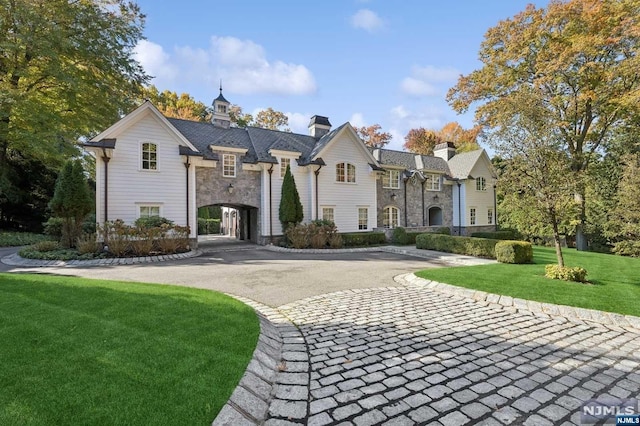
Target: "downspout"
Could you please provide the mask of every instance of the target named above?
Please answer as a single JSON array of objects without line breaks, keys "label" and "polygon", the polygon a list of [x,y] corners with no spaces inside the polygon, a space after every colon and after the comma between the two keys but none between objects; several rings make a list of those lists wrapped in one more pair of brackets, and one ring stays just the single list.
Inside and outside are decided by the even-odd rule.
[{"label": "downspout", "polygon": [[270,169],[267,170],[269,174],[269,213],[270,243],[273,243],[273,222],[272,215],[273,211],[272,200],[272,175],[274,166],[272,163]]},{"label": "downspout", "polygon": [[422,193],[422,213],[423,225],[421,226],[426,226],[425,209],[425,202],[424,185],[426,181],[426,178],[424,181],[423,179],[421,183]]},{"label": "downspout", "polygon": [[407,204],[407,185],[408,179],[404,179],[404,215],[405,229],[408,225]]},{"label": "downspout", "polygon": [[459,212],[458,231],[458,236],[461,236],[461,229],[462,225],[461,224],[462,222],[461,217],[462,219],[461,202],[461,184],[459,180],[457,180],[458,192],[458,208]]},{"label": "downspout", "polygon": [[106,223],[108,220],[108,164],[110,160],[106,153],[106,149],[103,147],[103,154],[102,159],[104,163],[105,167],[104,186],[104,219],[105,227],[104,244],[107,244],[107,239],[108,233]]},{"label": "downspout", "polygon": [[322,164],[314,171],[315,177],[315,219],[318,220],[319,218],[319,213],[318,215],[319,209],[318,202],[319,198],[318,191],[318,177],[321,167],[322,169]]},{"label": "downspout", "polygon": [[[188,155],[186,157],[187,159],[185,163],[184,163],[186,171],[186,225],[188,229],[190,226],[190,197],[189,193],[190,189],[189,180],[190,158]],[[189,236],[191,232],[189,228]]]},{"label": "downspout", "polygon": [[498,231],[498,224],[497,205],[497,201],[496,184],[493,185],[494,211],[494,227],[495,231]]}]

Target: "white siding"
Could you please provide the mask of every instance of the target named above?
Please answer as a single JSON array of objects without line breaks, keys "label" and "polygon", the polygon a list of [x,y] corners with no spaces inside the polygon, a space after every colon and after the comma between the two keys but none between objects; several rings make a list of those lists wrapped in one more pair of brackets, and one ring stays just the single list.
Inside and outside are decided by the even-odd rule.
[{"label": "white siding", "polygon": [[[334,213],[336,226],[340,232],[358,232],[358,207],[368,207],[368,219],[369,225],[367,231],[371,231],[377,225],[376,176],[368,164],[371,160],[359,146],[360,142],[351,137],[349,133],[345,132],[341,134],[339,138],[331,143],[322,154],[322,158],[327,165],[321,169],[319,176],[319,205],[330,205],[335,206]],[[336,164],[343,162],[350,163],[356,165],[356,183],[350,183],[336,182]]]},{"label": "white siding", "polygon": [[[458,185],[455,182],[452,186],[453,196],[452,201],[453,199],[453,221],[452,225],[455,230],[460,226],[464,227],[468,225],[467,216],[465,213],[467,209],[468,204],[466,202],[468,190],[468,182],[462,181],[460,188],[460,204],[459,201]],[[462,213],[462,220],[460,223],[459,219],[460,215],[459,214],[460,210]]]},{"label": "white siding", "polygon": [[[469,207],[476,207],[476,222],[475,226],[485,226],[489,224],[487,214],[488,209],[493,207],[494,199],[492,177],[490,171],[482,158],[481,158],[472,169],[471,174],[474,178],[473,180],[468,180],[465,185],[466,189],[466,203],[467,207],[463,210],[465,213],[464,219],[467,225],[470,226]],[[486,184],[486,191],[477,191],[475,178],[484,177]]]},{"label": "white siding", "polygon": [[[139,204],[160,205],[161,215],[180,225],[186,225],[186,187],[184,159],[178,153],[180,142],[151,112],[147,112],[143,117],[115,136],[117,140],[112,159],[109,163],[108,190],[108,220],[122,219],[127,223],[132,223],[138,218]],[[141,170],[141,142],[151,142],[157,144],[158,166],[157,171]],[[190,221],[192,236],[196,234],[195,189],[195,166],[190,167]],[[98,159],[96,171],[100,177],[97,194],[99,222],[103,220],[102,189],[104,175],[103,164]]]}]

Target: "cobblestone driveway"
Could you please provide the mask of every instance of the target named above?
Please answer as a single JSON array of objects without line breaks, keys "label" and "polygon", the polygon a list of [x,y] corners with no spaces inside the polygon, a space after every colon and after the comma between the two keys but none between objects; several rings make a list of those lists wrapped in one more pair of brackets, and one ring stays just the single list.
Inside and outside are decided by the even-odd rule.
[{"label": "cobblestone driveway", "polygon": [[[459,297],[409,286],[340,292],[308,299],[278,308],[298,326],[304,339],[286,338],[283,357],[296,371],[278,373],[275,397],[269,408],[269,424],[306,423],[310,425],[339,424],[369,425],[373,424],[406,425],[418,424],[453,425],[565,425],[580,424],[580,406],[587,400],[593,398],[640,398],[640,331],[571,320],[561,317],[549,319]],[[309,358],[308,370],[299,367],[306,365],[304,351]]]}]

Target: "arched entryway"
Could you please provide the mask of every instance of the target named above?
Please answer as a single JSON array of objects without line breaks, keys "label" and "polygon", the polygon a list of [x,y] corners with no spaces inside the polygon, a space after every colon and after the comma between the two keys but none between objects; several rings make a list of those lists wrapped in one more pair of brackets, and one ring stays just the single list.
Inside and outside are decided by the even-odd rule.
[{"label": "arched entryway", "polygon": [[430,207],[428,211],[428,225],[431,226],[442,226],[443,222],[443,215],[442,210],[440,207],[434,206],[435,207]]},{"label": "arched entryway", "polygon": [[218,203],[203,207],[220,206],[220,225],[218,234],[244,241],[249,241],[254,243],[258,243],[259,232],[258,225],[258,209],[257,207],[240,204]]}]

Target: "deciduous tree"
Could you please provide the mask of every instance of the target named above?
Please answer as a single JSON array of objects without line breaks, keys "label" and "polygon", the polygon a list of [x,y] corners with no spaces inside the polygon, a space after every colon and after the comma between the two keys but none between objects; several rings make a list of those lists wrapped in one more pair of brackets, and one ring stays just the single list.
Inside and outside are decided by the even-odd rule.
[{"label": "deciduous tree", "polygon": [[179,95],[175,92],[167,90],[161,92],[153,85],[143,88],[141,96],[143,100],[147,99],[153,103],[164,116],[195,121],[209,121],[211,117],[211,112],[204,103],[195,100],[192,96],[187,93],[182,93]]},{"label": "deciduous tree", "polygon": [[243,128],[254,125],[254,120],[252,115],[248,113],[243,113],[242,107],[232,104],[229,108],[229,113],[232,125],[232,126],[237,127]]},{"label": "deciduous tree", "polygon": [[382,148],[390,142],[392,137],[390,133],[384,132],[381,131],[381,126],[378,124],[374,124],[370,126],[365,126],[358,128],[354,128],[360,137],[366,145],[375,148]]},{"label": "deciduous tree", "polygon": [[3,0],[0,14],[0,201],[16,190],[18,182],[11,180],[13,163],[8,160],[18,154],[23,158],[58,171],[65,159],[77,153],[75,145],[79,137],[87,136],[110,125],[133,106],[139,88],[147,78],[139,63],[133,58],[133,51],[138,41],[142,38],[143,16],[136,4],[128,0],[103,0],[81,1],[55,0]]},{"label": "deciduous tree", "polygon": [[256,114],[255,121],[251,125],[258,127],[274,130],[279,130],[287,132],[291,132],[288,127],[288,117],[284,113],[274,110],[271,106],[265,110],[262,110]]},{"label": "deciduous tree", "polygon": [[437,132],[423,128],[419,128],[417,129],[411,129],[405,137],[405,144],[402,146],[409,151],[418,154],[429,155],[433,155],[433,148],[442,141]]},{"label": "deciduous tree", "polygon": [[[640,91],[640,80],[636,71],[640,68],[639,44],[640,38],[640,3],[636,0],[572,0],[565,2],[552,0],[545,9],[531,5],[513,18],[502,21],[488,31],[480,49],[481,68],[461,78],[448,94],[448,102],[457,112],[464,112],[473,104],[477,104],[476,119],[479,124],[491,128],[502,128],[510,124],[522,106],[531,101],[522,95],[542,98],[548,134],[543,136],[556,140],[561,151],[567,154],[571,179],[576,183],[576,194],[581,206],[578,218],[581,224],[577,229],[579,248],[585,248],[586,242],[581,237],[586,219],[584,174],[594,153],[601,148],[613,129],[631,109],[637,108]],[[512,102],[518,98],[524,103]]]},{"label": "deciduous tree", "polygon": [[453,142],[456,148],[456,153],[468,152],[480,149],[477,141],[481,128],[480,126],[476,126],[471,129],[464,129],[458,122],[449,122],[442,127],[437,133],[440,139],[441,140],[447,142]]}]

